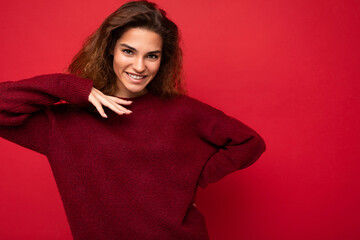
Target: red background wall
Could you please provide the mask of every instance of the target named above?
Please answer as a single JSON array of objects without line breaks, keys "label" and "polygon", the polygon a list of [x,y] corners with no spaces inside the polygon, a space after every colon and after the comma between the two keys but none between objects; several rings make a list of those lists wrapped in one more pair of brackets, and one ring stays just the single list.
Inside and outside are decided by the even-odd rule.
[{"label": "red background wall", "polygon": [[[267,144],[267,151],[258,162],[249,168],[230,174],[219,182],[199,190],[196,203],[206,218],[211,240],[254,239],[360,239],[359,216],[359,172],[359,110],[360,16],[360,2],[355,0],[307,0],[297,1],[275,0],[246,0],[196,1],[157,0],[158,4],[165,9],[182,31],[186,80],[190,95],[218,108],[253,127],[263,136]],[[1,0],[0,21],[1,36],[0,40],[1,64],[0,81],[16,80],[44,73],[60,72],[68,65],[86,37],[100,25],[104,18],[121,5],[124,1],[106,0],[64,0],[60,1],[36,0]],[[71,239],[71,235],[51,171],[45,157],[0,138],[0,239]]]}]

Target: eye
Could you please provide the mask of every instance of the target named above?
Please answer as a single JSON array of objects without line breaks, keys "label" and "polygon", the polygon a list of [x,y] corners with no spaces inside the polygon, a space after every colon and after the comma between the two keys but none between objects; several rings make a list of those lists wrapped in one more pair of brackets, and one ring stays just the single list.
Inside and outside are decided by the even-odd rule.
[{"label": "eye", "polygon": [[128,49],[123,49],[122,52],[126,53],[124,54],[130,55],[134,53],[130,50]]},{"label": "eye", "polygon": [[153,59],[158,59],[159,57],[157,55],[153,54],[149,54],[148,57],[148,58]]}]

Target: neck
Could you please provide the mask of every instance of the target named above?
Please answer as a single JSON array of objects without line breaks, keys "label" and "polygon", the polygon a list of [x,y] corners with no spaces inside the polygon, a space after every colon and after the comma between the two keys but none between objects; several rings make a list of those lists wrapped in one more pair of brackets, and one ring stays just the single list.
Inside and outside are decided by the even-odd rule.
[{"label": "neck", "polygon": [[135,93],[131,93],[127,92],[117,91],[114,95],[114,96],[122,98],[134,98],[139,97],[146,94],[147,92],[148,94],[148,90],[146,89],[147,88],[143,89],[143,91]]}]

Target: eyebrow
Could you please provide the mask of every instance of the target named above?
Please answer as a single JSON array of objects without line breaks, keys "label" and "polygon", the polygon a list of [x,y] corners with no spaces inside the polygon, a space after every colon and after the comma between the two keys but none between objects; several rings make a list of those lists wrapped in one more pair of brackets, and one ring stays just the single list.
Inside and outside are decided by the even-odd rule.
[{"label": "eyebrow", "polygon": [[[135,48],[130,46],[126,44],[121,44],[119,45],[130,49],[134,51],[137,51]],[[161,53],[161,51],[159,50],[154,50],[156,51],[153,51],[147,52],[151,54],[157,53]]]}]

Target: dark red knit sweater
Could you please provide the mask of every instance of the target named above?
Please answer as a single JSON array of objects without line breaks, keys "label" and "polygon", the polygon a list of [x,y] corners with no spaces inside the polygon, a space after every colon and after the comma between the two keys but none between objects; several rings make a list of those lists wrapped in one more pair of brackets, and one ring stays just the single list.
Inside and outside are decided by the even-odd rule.
[{"label": "dark red knit sweater", "polygon": [[[204,218],[194,204],[197,186],[204,187],[219,180],[227,174],[248,166],[258,159],[265,149],[264,141],[256,132],[239,121],[208,105],[188,96],[180,96],[170,100],[164,100],[150,93],[132,99],[133,103],[127,107],[134,112],[129,115],[119,115],[105,107],[108,118],[102,118],[88,100],[93,81],[66,74],[48,74],[18,81],[0,83],[0,136],[10,141],[43,154],[47,156],[59,190],[74,239],[179,240],[202,240],[209,239]],[[54,104],[64,99],[65,104]]]}]

